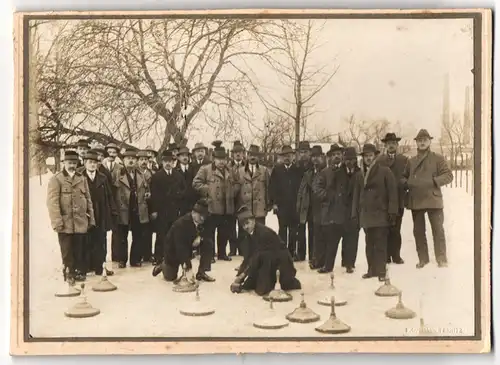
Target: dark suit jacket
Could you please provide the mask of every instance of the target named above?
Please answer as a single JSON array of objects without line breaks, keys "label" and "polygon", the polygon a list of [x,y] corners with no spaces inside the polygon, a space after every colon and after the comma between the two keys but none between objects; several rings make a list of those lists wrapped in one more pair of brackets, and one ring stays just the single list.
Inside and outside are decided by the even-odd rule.
[{"label": "dark suit jacket", "polygon": [[182,177],[184,181],[185,185],[185,189],[184,194],[180,202],[180,214],[181,216],[191,211],[199,196],[192,186],[192,184],[195,174],[193,165],[187,165],[187,169],[186,172],[183,172],[180,163],[177,168],[176,168]]},{"label": "dark suit jacket", "polygon": [[404,209],[405,195],[405,186],[403,178],[404,173],[407,168],[409,161],[408,157],[400,154],[396,154],[394,158],[389,158],[388,154],[383,154],[378,157],[377,162],[381,165],[389,167],[393,174],[396,180],[398,187],[398,206],[400,211]]},{"label": "dark suit jacket", "polygon": [[[354,197],[354,193],[356,186],[356,182],[362,177],[362,173],[359,167],[356,166],[350,176],[346,167],[343,163],[338,169],[334,170],[333,174],[333,178],[331,186],[333,190],[333,201],[330,206],[332,210],[332,222],[336,224],[345,225],[349,226],[352,222],[352,206]],[[349,227],[357,230],[357,222],[354,226]]]},{"label": "dark suit jacket", "polygon": [[95,178],[93,182],[89,178],[86,170],[84,170],[82,174],[87,180],[93,207],[96,226],[104,231],[108,231],[112,229],[113,225],[117,223],[118,217],[118,212],[114,200],[110,184],[106,176],[98,171],[96,171]]},{"label": "dark suit jacket", "polygon": [[166,171],[162,168],[151,177],[151,196],[150,203],[151,213],[158,213],[157,221],[174,221],[179,217],[180,205],[185,193],[186,187],[184,179],[180,172],[174,168],[171,175],[167,175]]},{"label": "dark suit jacket", "polygon": [[271,173],[269,193],[270,193],[270,201],[273,206],[275,203],[278,207],[278,216],[283,215],[292,215],[298,218],[296,210],[296,205],[298,193],[302,178],[303,170],[293,163],[288,170],[287,170],[284,164],[280,164],[275,167]]},{"label": "dark suit jacket", "polygon": [[[164,244],[164,257],[173,264],[177,264],[181,265],[186,264],[188,270],[192,268],[191,258],[192,259],[193,248],[192,244],[195,239],[201,232],[201,227],[197,228],[194,223],[192,218],[191,213],[187,213],[176,220],[171,227],[166,236]],[[200,245],[211,244],[210,242],[201,240]]]},{"label": "dark suit jacket", "polygon": [[375,162],[368,171],[357,175],[355,184],[352,215],[359,218],[361,228],[384,227],[389,226],[388,214],[398,214],[398,208],[397,186],[394,176],[388,167],[382,166]]},{"label": "dark suit jacket", "polygon": [[192,165],[194,175],[196,176],[200,167],[211,163],[209,159],[205,158],[204,158],[201,164],[195,159],[191,162],[191,167]]}]

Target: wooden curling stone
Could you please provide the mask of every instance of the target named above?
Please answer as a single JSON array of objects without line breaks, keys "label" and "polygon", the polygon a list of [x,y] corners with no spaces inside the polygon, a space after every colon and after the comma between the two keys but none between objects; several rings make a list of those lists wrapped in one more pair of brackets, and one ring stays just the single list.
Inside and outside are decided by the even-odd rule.
[{"label": "wooden curling stone", "polygon": [[301,302],[298,308],[297,308],[291,313],[286,316],[286,319],[291,322],[300,323],[310,323],[318,321],[320,318],[320,316],[309,308],[307,306],[304,299],[304,293],[301,293],[301,298],[302,296]]},{"label": "wooden curling stone", "polygon": [[263,318],[258,320],[253,323],[253,326],[260,329],[280,329],[285,327],[289,325],[288,321],[287,321],[280,316],[277,316],[274,310],[273,303],[273,299],[269,298],[270,307],[267,314]]},{"label": "wooden curling stone", "polygon": [[337,334],[346,333],[350,331],[352,328],[337,318],[335,312],[335,300],[333,296],[331,299],[331,311],[330,318],[324,323],[320,326],[315,329],[317,331],[321,333],[330,334]]},{"label": "wooden curling stone", "polygon": [[211,315],[215,313],[215,309],[208,307],[204,306],[200,299],[199,290],[199,285],[197,285],[195,291],[195,300],[184,308],[180,310],[180,314],[187,316],[194,316],[194,317]]},{"label": "wooden curling stone", "polygon": [[388,318],[395,319],[410,319],[415,317],[416,313],[410,309],[405,307],[403,303],[402,302],[402,293],[400,292],[398,296],[398,302],[396,306],[396,307],[390,309],[385,312],[385,314]]},{"label": "wooden curling stone", "polygon": [[92,305],[87,302],[86,296],[84,292],[85,284],[82,283],[81,286],[80,296],[79,296],[78,301],[74,306],[65,312],[65,316],[72,318],[85,318],[97,316],[100,312],[100,310],[96,308],[92,307]]},{"label": "wooden curling stone", "polygon": [[277,271],[276,276],[276,282],[275,289],[273,289],[270,293],[266,294],[263,298],[265,301],[269,301],[272,299],[273,302],[287,302],[292,300],[293,299],[292,295],[283,290],[282,290],[279,279],[280,274],[278,269]]}]

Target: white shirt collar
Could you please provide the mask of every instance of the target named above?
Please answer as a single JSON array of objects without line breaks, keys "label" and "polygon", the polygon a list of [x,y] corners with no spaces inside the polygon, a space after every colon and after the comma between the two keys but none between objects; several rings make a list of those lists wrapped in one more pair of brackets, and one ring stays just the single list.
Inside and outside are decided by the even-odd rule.
[{"label": "white shirt collar", "polygon": [[73,178],[74,174],[75,176],[76,171],[71,172],[67,171],[66,171],[71,178]]},{"label": "white shirt collar", "polygon": [[90,172],[92,171],[86,170],[88,176],[92,178],[93,180],[95,176],[96,175],[96,171]]}]

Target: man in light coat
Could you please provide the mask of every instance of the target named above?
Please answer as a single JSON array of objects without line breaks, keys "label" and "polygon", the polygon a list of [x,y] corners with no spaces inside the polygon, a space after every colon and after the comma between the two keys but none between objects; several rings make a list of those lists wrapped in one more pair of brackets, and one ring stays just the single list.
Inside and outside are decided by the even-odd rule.
[{"label": "man in light coat", "polygon": [[73,284],[75,280],[81,281],[85,280],[85,249],[86,235],[90,228],[95,226],[94,212],[88,184],[86,179],[81,173],[76,171],[79,155],[75,152],[66,150],[64,158],[64,169],[53,176],[49,181],[47,193],[47,206],[52,228],[57,233],[61,252],[64,278]]},{"label": "man in light coat", "polygon": [[409,160],[407,171],[404,173],[406,188],[408,189],[407,204],[407,208],[411,210],[414,224],[414,234],[419,262],[416,267],[421,268],[429,263],[429,257],[425,224],[425,214],[427,214],[431,225],[434,244],[434,252],[438,267],[447,267],[447,262],[446,243],[444,227],[443,200],[441,186],[451,183],[453,179],[453,175],[444,158],[444,157],[430,150],[430,147],[432,138],[426,129],[421,129],[415,138],[417,146],[417,155]]}]

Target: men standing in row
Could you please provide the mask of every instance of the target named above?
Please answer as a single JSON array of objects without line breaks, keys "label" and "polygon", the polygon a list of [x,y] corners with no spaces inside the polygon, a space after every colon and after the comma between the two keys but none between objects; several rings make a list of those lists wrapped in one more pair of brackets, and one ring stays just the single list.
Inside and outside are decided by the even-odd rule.
[{"label": "men standing in row", "polygon": [[114,178],[115,192],[115,201],[118,207],[119,213],[119,224],[118,228],[120,237],[118,256],[119,268],[125,268],[128,260],[128,237],[129,229],[132,233],[132,242],[130,254],[130,266],[137,267],[141,266],[141,258],[143,251],[143,245],[145,226],[149,221],[147,200],[150,196],[149,186],[145,177],[141,171],[137,168],[137,155],[134,149],[127,149],[123,155],[124,166]]},{"label": "men standing in row", "polygon": [[[205,231],[205,237],[212,240],[215,235],[215,230],[217,230],[217,258],[220,260],[231,261],[226,252],[227,244],[231,234],[232,217],[235,212],[235,198],[239,190],[239,180],[234,171],[226,166],[227,157],[225,149],[218,142],[213,151],[213,160],[212,164],[202,166],[193,180],[193,187],[200,196],[208,198],[208,207],[210,215],[207,220]],[[205,270],[210,270],[210,267]]]},{"label": "men standing in row", "polygon": [[53,230],[57,233],[61,252],[63,267],[63,275],[71,284],[76,280],[82,281],[85,280],[85,266],[84,257],[86,237],[87,233],[95,224],[92,202],[87,181],[83,175],[76,171],[78,160],[78,153],[71,151],[66,151],[64,157],[64,169],[52,176],[48,184],[47,197],[47,206],[50,219]]},{"label": "men standing in row", "polygon": [[[299,188],[297,199],[297,212],[299,216],[299,224],[304,227],[306,223],[308,224],[309,232],[314,232],[308,236],[308,256],[309,264],[311,268],[316,268],[313,258],[314,256],[314,243],[318,236],[318,230],[321,217],[321,202],[318,201],[312,191],[312,185],[314,180],[325,166],[322,163],[323,152],[321,146],[313,146],[311,151],[312,167],[305,172],[302,178],[301,184]],[[304,247],[301,247],[299,240],[298,255],[300,259],[305,259],[306,254],[305,249],[305,241],[304,243]],[[319,225],[315,226],[316,222]]]},{"label": "men standing in row", "polygon": [[180,217],[191,211],[194,205],[198,199],[198,195],[194,189],[192,185],[193,180],[195,175],[193,165],[189,165],[189,149],[186,147],[180,147],[178,155],[178,163],[177,169],[182,176],[184,181],[185,187],[184,195],[180,202]]},{"label": "men standing in row", "polygon": [[[242,238],[243,228],[239,225],[235,216],[232,216],[233,221],[231,224],[231,233],[229,241],[230,247],[229,257],[234,256],[241,253],[239,251],[240,245]],[[234,171],[236,173],[246,164],[245,157],[245,153],[246,151],[241,141],[238,140],[233,142],[233,147],[231,151],[232,155],[232,160],[229,165]],[[236,201],[234,206],[238,207],[238,202]]]},{"label": "men standing in row", "polygon": [[292,162],[294,156],[294,152],[290,145],[286,145],[282,147],[280,155],[284,163],[275,166],[271,173],[270,182],[270,198],[274,213],[277,215],[279,224],[279,235],[284,242],[287,243],[289,251],[294,259],[298,261],[296,242],[297,244],[297,237],[299,220],[296,208],[297,197],[302,177],[302,170]]},{"label": "men standing in row", "polygon": [[[105,146],[105,150],[107,154],[107,157],[103,163],[103,165],[109,172],[111,176],[111,180],[110,180],[112,192],[114,198],[116,195],[116,188],[114,179],[119,175],[122,165],[118,163],[116,159],[118,155],[119,149],[117,145],[113,143],[109,143]],[[119,262],[120,240],[120,234],[117,225],[112,229],[111,258],[113,262]]]},{"label": "men standing in row", "polygon": [[364,166],[360,175],[354,188],[354,194],[352,216],[355,219],[359,219],[360,225],[365,231],[366,252],[368,267],[368,272],[362,276],[366,278],[378,277],[380,281],[384,281],[386,276],[386,268],[389,227],[395,225],[398,212],[398,194],[396,182],[393,174],[390,169],[377,163],[375,159],[377,152],[376,146],[370,144],[364,144],[362,154]]},{"label": "men standing in row", "polygon": [[[143,241],[141,245],[142,248],[141,253],[141,262],[152,262],[152,237],[154,230],[153,221],[150,218],[149,222],[144,224]],[[138,168],[143,175],[146,182],[147,186],[151,187],[151,182],[153,171],[149,167],[150,163],[150,159],[151,153],[147,150],[142,150],[137,152],[138,162]],[[151,212],[151,199],[147,199],[148,212]]]},{"label": "men standing in row", "polygon": [[180,205],[185,193],[186,188],[184,179],[179,170],[173,167],[174,160],[172,151],[167,150],[162,153],[162,162],[163,168],[154,174],[151,180],[151,218],[156,228],[156,238],[154,252],[154,265],[162,264],[164,251],[163,247],[168,231],[179,216]]},{"label": "men standing in row", "polygon": [[407,171],[405,173],[405,178],[403,182],[408,190],[408,197],[407,208],[411,209],[414,226],[413,230],[414,234],[419,262],[416,267],[421,268],[429,263],[429,257],[425,224],[425,214],[427,213],[431,226],[434,244],[434,251],[438,267],[446,267],[447,263],[446,242],[444,228],[443,199],[441,190],[441,186],[451,183],[453,179],[453,175],[446,162],[444,157],[430,150],[430,146],[432,138],[426,129],[422,129],[418,133],[415,139],[417,144],[417,155],[409,160]]},{"label": "men standing in row", "polygon": [[377,160],[381,165],[389,167],[394,175],[398,188],[398,211],[395,224],[389,228],[388,244],[387,251],[387,263],[403,264],[404,262],[400,254],[402,241],[401,234],[401,226],[404,213],[405,187],[403,183],[403,175],[407,167],[408,162],[408,158],[401,154],[397,153],[398,143],[401,139],[394,133],[387,133],[385,137],[381,140],[385,145],[386,153],[378,157]]},{"label": "men standing in row", "polygon": [[[312,218],[310,209],[306,214],[306,218],[303,223],[299,220],[297,231],[297,247],[296,256],[294,257],[295,261],[304,261],[306,256],[306,224],[307,226],[307,241],[312,243],[314,233],[313,229]],[[299,142],[298,157],[298,166],[300,170],[300,178],[302,182],[304,174],[314,168],[311,161],[311,150],[310,143],[306,141]]]},{"label": "men standing in row", "polygon": [[193,173],[196,176],[200,167],[204,165],[210,164],[210,162],[206,155],[207,151],[207,147],[202,143],[196,143],[193,149],[192,148],[192,153],[194,156],[192,163]]},{"label": "men standing in row", "polygon": [[[111,184],[106,175],[99,172],[97,168],[99,157],[95,150],[91,150],[84,156],[84,162],[85,166],[82,173],[86,180],[88,185],[93,208],[95,225],[89,229],[84,253],[86,257],[87,268],[86,273],[93,271],[97,275],[102,275],[103,271],[103,265],[106,260],[107,245],[106,234],[117,223],[118,215],[111,188]],[[113,275],[113,271],[106,269],[107,276]]]}]

